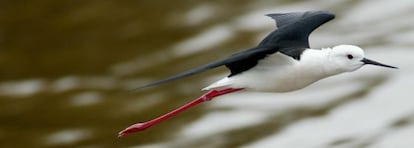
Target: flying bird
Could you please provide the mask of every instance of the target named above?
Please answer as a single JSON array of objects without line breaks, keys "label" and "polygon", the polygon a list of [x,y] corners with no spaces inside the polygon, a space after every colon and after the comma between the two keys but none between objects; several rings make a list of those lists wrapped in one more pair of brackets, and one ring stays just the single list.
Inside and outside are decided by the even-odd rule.
[{"label": "flying bird", "polygon": [[276,21],[276,29],[266,36],[257,46],[234,54],[224,59],[216,61],[152,83],[139,88],[139,89],[156,86],[161,84],[203,72],[207,70],[222,66],[226,66],[230,71],[229,75],[219,80],[204,88],[208,92],[198,98],[179,108],[159,117],[149,121],[132,125],[119,133],[118,137],[123,137],[129,134],[144,130],[196,105],[222,95],[242,90],[276,92],[287,92],[297,90],[305,87],[321,79],[331,76],[346,72],[351,72],[356,70],[367,64],[392,68],[398,68],[393,66],[383,64],[366,58],[363,51],[360,47],[352,45],[338,45],[331,48],[313,49],[309,47],[309,37],[310,33],[323,24],[333,19],[335,15],[328,11],[308,11],[306,12],[278,13],[267,15]]}]

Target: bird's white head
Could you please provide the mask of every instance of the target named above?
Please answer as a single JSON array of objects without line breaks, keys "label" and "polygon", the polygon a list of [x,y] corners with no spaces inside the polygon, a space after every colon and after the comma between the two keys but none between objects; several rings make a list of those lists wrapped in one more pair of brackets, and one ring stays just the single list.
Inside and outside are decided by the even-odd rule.
[{"label": "bird's white head", "polygon": [[359,47],[352,45],[339,45],[334,47],[333,47],[329,54],[329,60],[330,64],[334,70],[335,71],[339,73],[344,72],[351,72],[356,70],[360,68],[364,65],[368,64],[386,67],[391,68],[398,68],[396,67],[387,65],[371,60],[367,59],[364,54],[364,51]]}]

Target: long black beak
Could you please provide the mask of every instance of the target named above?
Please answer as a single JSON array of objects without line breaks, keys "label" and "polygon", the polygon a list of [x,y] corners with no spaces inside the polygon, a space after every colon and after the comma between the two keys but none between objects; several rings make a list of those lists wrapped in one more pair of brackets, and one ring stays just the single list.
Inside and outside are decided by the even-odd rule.
[{"label": "long black beak", "polygon": [[369,59],[365,58],[361,60],[364,64],[368,64],[380,66],[391,68],[398,69],[398,67],[396,67],[388,65],[383,64]]}]

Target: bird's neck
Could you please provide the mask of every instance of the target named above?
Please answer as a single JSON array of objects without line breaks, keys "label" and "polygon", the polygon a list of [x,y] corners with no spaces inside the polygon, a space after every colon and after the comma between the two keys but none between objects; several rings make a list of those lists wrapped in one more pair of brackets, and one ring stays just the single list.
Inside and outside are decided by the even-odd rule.
[{"label": "bird's neck", "polygon": [[320,79],[334,75],[341,73],[342,72],[334,68],[335,67],[330,61],[330,55],[331,49],[329,48],[324,48],[320,50],[318,49],[309,49],[304,52],[301,58],[301,59],[303,66],[301,67],[309,72],[306,72],[314,76],[315,78]]},{"label": "bird's neck", "polygon": [[330,76],[346,72],[338,66],[333,57],[331,56],[333,48],[326,48],[321,50],[324,52],[323,61],[324,61],[322,65],[323,69],[327,76]]}]

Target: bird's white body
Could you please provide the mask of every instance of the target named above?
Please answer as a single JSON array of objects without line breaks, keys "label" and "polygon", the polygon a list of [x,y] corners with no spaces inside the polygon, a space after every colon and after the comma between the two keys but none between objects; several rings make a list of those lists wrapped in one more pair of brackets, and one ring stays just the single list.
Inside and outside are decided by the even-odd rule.
[{"label": "bird's white body", "polygon": [[[214,83],[203,89],[204,90],[210,90],[228,88],[243,88],[258,91],[287,92],[297,90],[305,87],[321,79],[344,72],[353,71],[361,67],[364,64],[360,61],[364,56],[363,50],[358,47],[350,45],[340,45],[333,48],[315,49],[306,49],[302,54],[300,60],[296,60],[290,57],[280,53],[276,53],[258,62],[256,66],[240,74],[230,77],[226,77]],[[356,59],[348,59],[346,55],[352,55]]]}]

